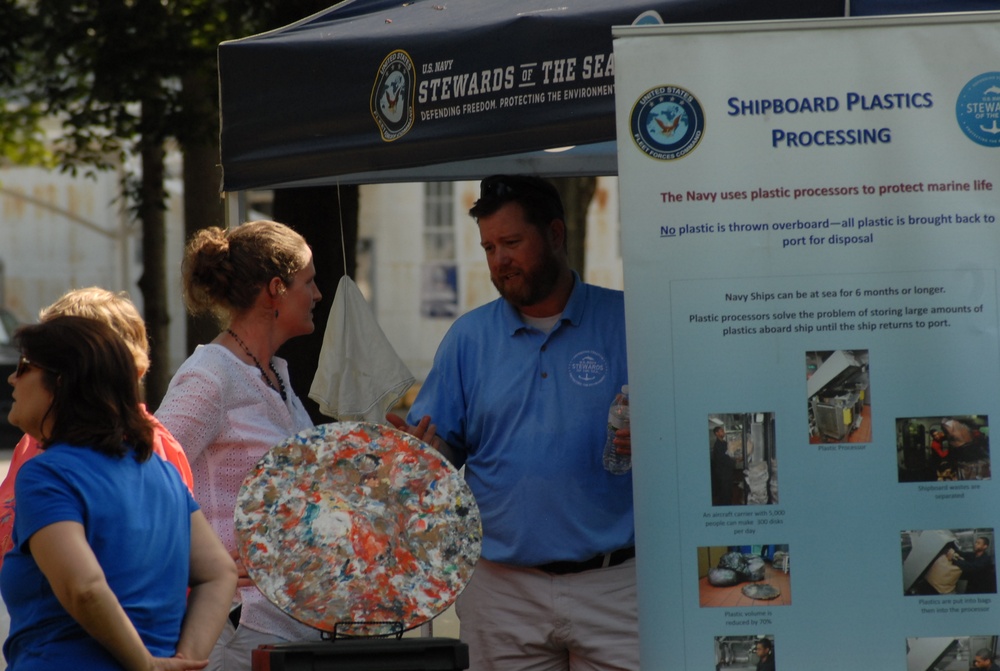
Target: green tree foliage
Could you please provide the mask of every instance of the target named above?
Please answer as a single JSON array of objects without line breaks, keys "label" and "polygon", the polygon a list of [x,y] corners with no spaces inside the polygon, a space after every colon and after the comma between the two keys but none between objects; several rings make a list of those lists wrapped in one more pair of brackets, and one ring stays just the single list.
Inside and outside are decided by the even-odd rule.
[{"label": "green tree foliage", "polygon": [[[165,253],[165,146],[171,140],[199,155],[199,164],[218,164],[217,50],[218,43],[280,26],[324,8],[324,2],[293,0],[0,0],[0,161],[56,166],[73,174],[118,168],[132,155],[141,158],[139,175],[126,175],[125,189],[143,234],[143,276],[139,282],[152,346],[151,368],[147,381],[147,394],[153,408],[161,398],[169,378]],[[221,209],[217,195],[198,226],[221,221]],[[42,122],[55,122],[59,129],[47,139],[42,130]],[[212,169],[196,171],[202,177]]]},{"label": "green tree foliage", "polygon": [[[181,75],[215,55],[207,40],[215,9],[206,2],[175,3],[152,0],[0,0],[5,36],[13,41],[0,54],[2,117],[3,157],[20,162],[36,162],[47,159],[71,174],[86,173],[120,167],[131,154],[141,158],[139,175],[126,175],[125,188],[143,233],[143,275],[140,282],[147,324],[153,346],[148,391],[156,399],[162,394],[169,374],[165,258],[165,141],[185,131],[206,126],[193,121],[180,103]],[[44,152],[35,149],[42,140],[39,121],[55,122],[58,128],[46,142]]]},{"label": "green tree foliage", "polygon": [[42,165],[51,164],[51,158],[45,148],[41,126],[42,111],[25,97],[16,93],[17,83],[22,79],[25,67],[20,55],[24,47],[24,43],[31,31],[31,16],[24,6],[10,0],[0,0],[0,162],[7,162]]}]

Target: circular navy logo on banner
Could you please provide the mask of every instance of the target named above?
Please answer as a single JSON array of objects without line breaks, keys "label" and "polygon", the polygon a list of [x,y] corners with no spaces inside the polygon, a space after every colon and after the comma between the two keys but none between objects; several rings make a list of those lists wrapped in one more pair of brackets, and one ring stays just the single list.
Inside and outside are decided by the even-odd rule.
[{"label": "circular navy logo on banner", "polygon": [[568,366],[568,370],[571,380],[580,386],[593,386],[603,382],[608,373],[608,364],[603,355],[594,351],[581,351],[572,357]]},{"label": "circular navy logo on banner", "polygon": [[967,137],[978,144],[989,147],[1000,147],[1000,72],[990,72],[979,75],[968,82],[959,94],[956,105],[956,117],[960,127]]},{"label": "circular navy logo on banner", "polygon": [[384,141],[392,141],[406,134],[414,123],[415,69],[412,59],[405,51],[397,50],[389,54],[381,64],[372,93],[370,109]]},{"label": "circular navy logo on banner", "polygon": [[661,86],[648,91],[636,101],[631,113],[630,122],[633,141],[641,151],[658,160],[672,160],[681,158],[695,149],[703,136],[705,125],[704,113],[698,100],[687,90],[674,86]]}]

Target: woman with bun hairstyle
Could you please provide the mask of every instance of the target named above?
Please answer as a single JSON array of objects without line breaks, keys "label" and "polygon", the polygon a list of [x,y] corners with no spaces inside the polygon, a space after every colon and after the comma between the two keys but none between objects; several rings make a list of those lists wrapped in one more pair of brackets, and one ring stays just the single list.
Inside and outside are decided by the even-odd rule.
[{"label": "woman with bun hairstyle", "polygon": [[[310,249],[303,237],[285,225],[271,221],[253,221],[228,230],[212,227],[196,233],[187,245],[182,269],[186,307],[194,314],[214,314],[223,329],[210,344],[199,346],[173,377],[156,416],[182,444],[194,471],[195,497],[231,555],[240,565],[233,518],[237,494],[248,472],[267,451],[290,436],[313,425],[309,415],[291,388],[286,362],[274,354],[287,340],[314,332],[313,307],[322,298],[314,280],[316,274]],[[251,652],[261,644],[319,639],[319,632],[294,620],[276,607],[251,583],[240,566],[241,581],[229,620],[212,654],[209,669],[245,671],[251,669]]]}]

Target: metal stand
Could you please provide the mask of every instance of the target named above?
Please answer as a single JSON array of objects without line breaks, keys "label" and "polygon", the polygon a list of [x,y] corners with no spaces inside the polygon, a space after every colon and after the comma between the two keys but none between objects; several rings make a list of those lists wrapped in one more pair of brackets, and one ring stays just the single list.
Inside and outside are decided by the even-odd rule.
[{"label": "metal stand", "polygon": [[[335,641],[339,639],[343,640],[347,639],[390,638],[401,639],[404,632],[404,626],[402,621],[370,621],[366,622],[350,621],[341,621],[334,624],[332,633],[322,631],[321,638],[325,640]],[[387,627],[390,631],[371,634],[359,634],[353,633],[349,634],[337,630],[343,627],[351,629],[363,629],[367,627]]]}]

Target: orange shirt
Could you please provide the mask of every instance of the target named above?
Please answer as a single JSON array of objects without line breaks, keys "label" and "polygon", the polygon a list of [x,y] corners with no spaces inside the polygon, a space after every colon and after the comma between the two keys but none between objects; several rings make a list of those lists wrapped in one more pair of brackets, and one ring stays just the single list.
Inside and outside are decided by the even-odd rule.
[{"label": "orange shirt", "polygon": [[[15,511],[15,480],[18,471],[23,464],[41,452],[39,443],[29,436],[25,434],[15,448],[7,474],[0,486],[0,567],[4,556],[12,547],[12,533]],[[150,414],[143,404],[142,411],[154,426],[153,440],[153,452],[176,467],[189,490],[193,492],[193,477],[191,469],[182,447],[163,425]]]}]

